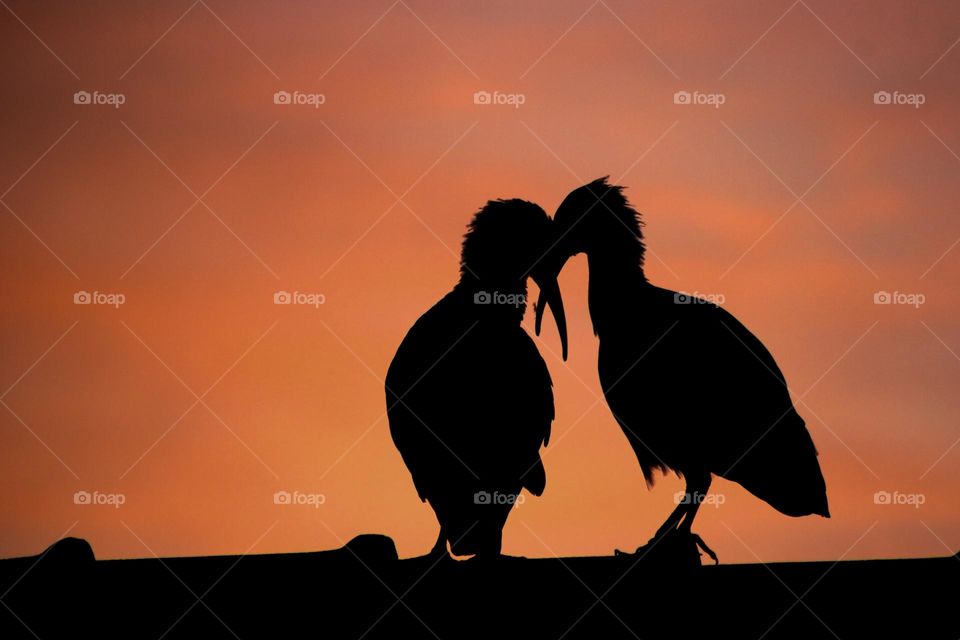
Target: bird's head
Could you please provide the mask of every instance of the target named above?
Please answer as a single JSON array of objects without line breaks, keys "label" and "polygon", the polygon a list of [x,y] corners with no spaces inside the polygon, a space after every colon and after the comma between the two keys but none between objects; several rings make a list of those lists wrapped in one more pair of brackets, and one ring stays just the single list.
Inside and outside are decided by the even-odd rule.
[{"label": "bird's head", "polygon": [[[642,274],[644,247],[641,219],[637,211],[632,207],[623,194],[623,186],[609,184],[606,176],[573,190],[561,203],[554,216],[554,226],[557,240],[543,261],[546,278],[556,277],[571,256],[584,252],[590,257],[615,262],[623,266],[635,268]],[[538,335],[541,326],[542,304],[538,304],[538,315],[536,325]]]},{"label": "bird's head", "polygon": [[554,216],[558,235],[561,239],[557,247],[559,253],[565,254],[564,259],[578,253],[615,255],[628,260],[634,260],[638,266],[642,266],[644,251],[642,224],[639,215],[623,194],[623,186],[610,184],[606,176],[573,190],[561,203]]},{"label": "bird's head", "polygon": [[469,282],[477,291],[521,294],[525,296],[527,277],[533,278],[540,290],[540,297],[537,307],[537,330],[538,336],[544,309],[549,306],[556,320],[562,345],[563,358],[566,359],[568,350],[565,314],[561,295],[557,280],[558,271],[554,272],[542,259],[556,242],[555,225],[543,209],[534,203],[518,199],[489,201],[474,217],[464,238],[461,255],[461,282]]}]

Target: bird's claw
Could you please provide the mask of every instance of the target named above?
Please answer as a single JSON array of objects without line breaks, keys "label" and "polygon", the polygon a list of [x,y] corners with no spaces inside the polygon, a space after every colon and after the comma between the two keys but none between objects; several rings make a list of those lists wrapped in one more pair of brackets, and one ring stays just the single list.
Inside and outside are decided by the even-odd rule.
[{"label": "bird's claw", "polygon": [[690,533],[689,535],[691,536],[697,547],[708,555],[714,562],[717,566],[719,563],[718,557],[716,554],[702,539],[698,534]]},{"label": "bird's claw", "polygon": [[[615,549],[614,553],[615,557],[633,556],[641,559],[648,555],[653,559],[662,559],[666,557],[675,556],[679,558],[685,557],[689,551],[677,551],[684,549],[689,550],[692,545],[698,556],[703,552],[711,558],[715,564],[719,564],[718,556],[703,540],[699,535],[691,532],[682,532],[678,530],[673,530],[661,536],[656,536],[646,544],[640,546],[632,553]],[[658,545],[663,542],[663,546]]]}]

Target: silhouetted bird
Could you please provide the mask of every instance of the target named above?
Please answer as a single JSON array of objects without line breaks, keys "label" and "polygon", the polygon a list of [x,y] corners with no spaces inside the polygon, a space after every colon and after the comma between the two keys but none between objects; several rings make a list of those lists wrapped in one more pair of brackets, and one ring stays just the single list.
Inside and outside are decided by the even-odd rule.
[{"label": "silhouetted bird", "polygon": [[727,311],[702,299],[654,286],[646,280],[643,269],[644,247],[640,217],[622,194],[622,187],[609,184],[604,177],[571,192],[558,208],[554,220],[560,240],[545,261],[550,263],[549,273],[558,273],[569,256],[585,252],[589,268],[589,308],[595,334],[599,337],[599,377],[607,403],[631,444],[649,487],[653,484],[655,470],[672,470],[685,479],[686,492],[678,505],[641,553],[659,546],[665,555],[669,548],[696,558],[697,544],[716,561],[716,556],[690,528],[715,474],[738,483],[782,513],[792,516],[818,514],[829,518],[825,484],[810,435],[792,403],[782,372],[763,344]]},{"label": "silhouetted bird", "polygon": [[540,288],[544,303],[552,307],[566,354],[566,327],[556,275],[530,268],[555,240],[552,221],[538,205],[517,199],[490,201],[474,216],[463,241],[459,283],[415,323],[399,347],[386,377],[386,394],[391,435],[412,476],[419,497],[431,505],[441,526],[432,554],[447,556],[447,541],[454,555],[499,555],[503,528],[512,506],[524,487],[537,496],[545,489],[546,476],[538,451],[548,442],[554,411],[552,384],[545,362],[521,323],[526,307],[527,277],[532,277]]}]

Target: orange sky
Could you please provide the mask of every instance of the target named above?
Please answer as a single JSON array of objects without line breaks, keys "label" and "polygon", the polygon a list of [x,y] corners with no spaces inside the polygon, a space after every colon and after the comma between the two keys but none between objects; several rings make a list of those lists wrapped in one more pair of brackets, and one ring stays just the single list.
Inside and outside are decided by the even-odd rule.
[{"label": "orange sky", "polygon": [[[34,553],[67,532],[89,539],[99,557],[292,551],[335,547],[362,531],[392,535],[403,556],[426,551],[436,536],[435,516],[420,501],[387,431],[381,378],[409,325],[455,283],[460,238],[472,213],[490,197],[523,197],[552,212],[568,190],[610,173],[645,215],[650,279],[666,287],[724,296],[724,304],[768,345],[788,379],[820,452],[834,519],[789,519],[722,479],[713,484],[725,503],[703,508],[696,528],[726,562],[942,555],[960,548],[957,490],[960,346],[956,284],[960,269],[960,127],[960,6],[926,1],[919,9],[886,2],[493,2],[458,5],[424,1],[331,3],[149,2],[32,3],[8,0],[1,10],[0,233],[2,324],[0,370],[0,557]],[[516,508],[505,530],[505,552],[533,556],[603,554],[644,543],[672,507],[678,481],[666,477],[649,493],[627,442],[598,397],[596,347],[586,310],[586,260],[576,258],[561,277],[569,318],[571,357],[562,364],[555,329],[549,326],[540,347],[555,381],[558,415],[545,457],[547,493]],[[323,293],[322,307],[273,305],[276,290]],[[124,294],[121,307],[73,304],[79,290]],[[277,490],[324,495],[322,506],[274,505]],[[925,295],[922,306],[873,304],[879,290]],[[524,95],[522,106],[473,104],[474,91]],[[124,495],[123,506],[73,504],[76,491]],[[724,95],[722,106],[673,104],[676,91]],[[325,96],[321,106],[273,104],[279,90]],[[80,90],[125,96],[122,106],[73,103]],[[873,104],[876,90],[923,96],[923,105]],[[923,498],[921,506],[874,504],[877,490]]]}]

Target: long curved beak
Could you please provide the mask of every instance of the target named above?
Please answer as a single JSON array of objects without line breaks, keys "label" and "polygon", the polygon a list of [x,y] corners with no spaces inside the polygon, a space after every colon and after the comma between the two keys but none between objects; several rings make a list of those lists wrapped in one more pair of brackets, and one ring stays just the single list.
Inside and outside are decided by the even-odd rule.
[{"label": "long curved beak", "polygon": [[540,289],[539,297],[536,305],[535,324],[535,333],[540,336],[544,311],[549,306],[556,321],[561,342],[563,360],[566,361],[568,356],[568,340],[565,313],[561,294],[557,278],[562,267],[567,259],[546,269],[544,273],[532,276]]}]

